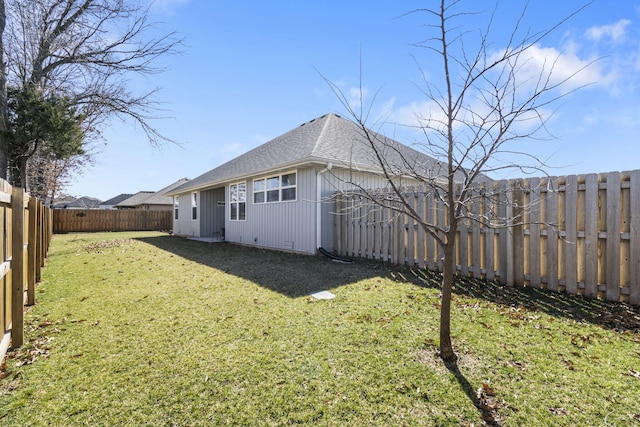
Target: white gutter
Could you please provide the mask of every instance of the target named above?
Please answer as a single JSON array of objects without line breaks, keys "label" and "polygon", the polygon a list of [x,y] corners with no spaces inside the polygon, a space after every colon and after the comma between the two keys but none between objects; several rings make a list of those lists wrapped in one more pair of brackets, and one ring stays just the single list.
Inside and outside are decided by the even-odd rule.
[{"label": "white gutter", "polygon": [[332,163],[328,163],[326,167],[317,173],[316,192],[316,218],[317,224],[316,231],[317,229],[316,244],[316,248],[320,248],[322,245],[321,241],[322,223],[321,211],[322,195],[321,191],[322,179],[322,175],[327,172],[331,170],[333,166]]}]

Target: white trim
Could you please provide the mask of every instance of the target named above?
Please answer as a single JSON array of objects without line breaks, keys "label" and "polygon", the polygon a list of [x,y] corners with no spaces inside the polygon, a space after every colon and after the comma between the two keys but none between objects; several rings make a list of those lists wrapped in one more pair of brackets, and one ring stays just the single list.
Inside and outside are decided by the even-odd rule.
[{"label": "white trim", "polygon": [[[252,184],[252,192],[251,203],[260,205],[264,204],[279,203],[294,202],[298,200],[298,170],[288,170],[290,171],[279,172],[261,176],[253,179]],[[294,175],[296,183],[292,185],[282,186],[282,177],[286,175]],[[295,189],[295,198],[284,200],[282,198],[282,191],[288,189]],[[276,188],[269,189],[267,184],[268,179],[278,178],[278,187]],[[268,192],[278,190],[278,200],[274,201],[268,201]],[[264,189],[259,191],[255,191],[255,183],[258,181],[264,181]],[[264,201],[260,202],[255,202],[255,194],[262,193],[264,194]]]},{"label": "white trim", "polygon": [[[229,204],[228,217],[229,221],[246,221],[247,215],[247,195],[248,185],[246,180],[244,181],[240,181],[228,184],[228,201],[229,199],[228,206]],[[244,201],[236,200],[238,201],[233,201],[231,195],[231,187],[240,185],[244,184]],[[231,219],[231,213],[232,205],[237,204],[238,206],[237,214],[238,218],[236,219]],[[239,204],[244,202],[245,206],[245,214],[244,219],[240,219],[240,213]]]},{"label": "white trim", "polygon": [[[193,191],[192,190],[190,199],[191,203],[191,220],[193,221],[197,221],[199,216],[199,200],[198,193],[197,191]],[[194,207],[195,209],[195,219],[194,216]]]}]

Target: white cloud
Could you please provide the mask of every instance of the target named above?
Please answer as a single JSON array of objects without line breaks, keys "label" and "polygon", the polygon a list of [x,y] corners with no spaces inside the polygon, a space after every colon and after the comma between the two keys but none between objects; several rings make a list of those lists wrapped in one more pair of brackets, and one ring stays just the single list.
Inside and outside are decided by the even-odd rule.
[{"label": "white cloud", "polygon": [[[567,51],[561,51],[553,47],[543,47],[539,45],[534,45],[523,53],[518,60],[517,73],[515,77],[518,89],[524,89],[528,86],[537,84],[539,80],[548,78],[550,85],[561,84],[560,90],[566,93],[583,86],[595,84],[607,84],[611,78],[602,73],[601,64],[593,58],[579,58],[575,45],[569,45]],[[496,57],[504,53],[500,52]]]},{"label": "white cloud", "polygon": [[614,42],[618,42],[622,40],[626,34],[626,29],[631,23],[631,21],[627,19],[622,19],[617,22],[613,24],[600,26],[595,26],[587,29],[586,34],[587,37],[592,40],[599,41],[606,37],[610,38]]}]

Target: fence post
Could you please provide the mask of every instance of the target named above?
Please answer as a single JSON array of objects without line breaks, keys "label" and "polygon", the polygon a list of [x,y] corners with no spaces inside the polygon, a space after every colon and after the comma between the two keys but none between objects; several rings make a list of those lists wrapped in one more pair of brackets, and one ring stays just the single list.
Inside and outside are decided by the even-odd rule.
[{"label": "fence post", "polygon": [[45,245],[47,222],[44,214],[45,212],[43,203],[37,203],[37,226],[36,230],[37,232],[35,248],[36,255],[35,274],[35,282],[37,283],[41,282],[41,271],[44,264],[44,260],[46,252],[46,243]]},{"label": "fence post", "polygon": [[37,262],[37,252],[38,222],[38,205],[36,197],[29,197],[28,204],[28,218],[29,218],[27,231],[28,235],[27,260],[27,305],[34,305],[35,303],[36,266]]},{"label": "fence post", "polygon": [[24,192],[22,188],[14,187],[12,191],[11,203],[12,207],[12,257],[11,261],[12,277],[12,325],[11,332],[13,348],[21,347],[23,343],[24,333],[24,315],[23,311],[24,299]]}]

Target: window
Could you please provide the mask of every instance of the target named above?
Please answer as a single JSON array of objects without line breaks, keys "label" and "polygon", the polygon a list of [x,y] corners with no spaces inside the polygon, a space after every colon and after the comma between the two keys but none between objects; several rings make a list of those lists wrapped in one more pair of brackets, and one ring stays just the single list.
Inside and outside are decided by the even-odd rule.
[{"label": "window", "polygon": [[253,185],[253,202],[257,204],[262,203],[267,203],[285,201],[296,201],[296,172],[290,173],[254,180]]},{"label": "window", "polygon": [[195,192],[193,193],[192,194],[191,202],[192,212],[192,220],[197,220],[197,212],[198,202],[197,193]]},{"label": "window", "polygon": [[234,221],[241,220],[246,220],[246,183],[239,183],[230,185],[230,220]]},{"label": "window", "polygon": [[179,196],[174,196],[174,219],[177,220],[179,219]]}]

